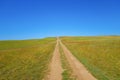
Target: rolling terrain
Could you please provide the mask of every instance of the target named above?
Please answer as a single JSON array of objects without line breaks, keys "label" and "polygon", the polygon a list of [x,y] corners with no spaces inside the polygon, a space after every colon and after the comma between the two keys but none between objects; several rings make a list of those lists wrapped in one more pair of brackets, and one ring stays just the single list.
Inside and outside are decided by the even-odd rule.
[{"label": "rolling terrain", "polygon": [[22,40],[4,41],[0,41],[0,80],[120,80],[120,37],[118,36],[101,36],[97,37],[93,36],[95,37],[70,37],[50,38],[41,39],[29,40]]}]

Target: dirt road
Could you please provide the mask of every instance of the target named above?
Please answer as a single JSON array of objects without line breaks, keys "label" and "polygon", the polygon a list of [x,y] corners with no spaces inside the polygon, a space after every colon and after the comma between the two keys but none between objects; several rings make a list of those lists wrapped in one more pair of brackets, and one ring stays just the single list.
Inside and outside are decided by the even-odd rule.
[{"label": "dirt road", "polygon": [[82,64],[78,61],[66,47],[60,40],[58,40],[60,44],[67,59],[73,71],[73,74],[77,76],[77,80],[98,80],[96,78],[92,76]]},{"label": "dirt road", "polygon": [[52,60],[50,64],[50,72],[47,79],[45,80],[62,80],[62,69],[60,57],[59,48],[59,43],[57,39],[57,43],[53,54]]},{"label": "dirt road", "polygon": [[47,79],[44,80],[62,80],[62,70],[63,72],[62,68],[60,56],[59,47],[59,43],[60,45],[61,46],[66,57],[69,63],[71,68],[72,68],[74,76],[75,75],[77,79],[78,80],[98,80],[96,78],[92,76],[82,64],[77,60],[67,48],[60,40],[58,37],[57,42],[53,55],[52,60],[50,64],[50,72],[48,76],[47,75]]}]

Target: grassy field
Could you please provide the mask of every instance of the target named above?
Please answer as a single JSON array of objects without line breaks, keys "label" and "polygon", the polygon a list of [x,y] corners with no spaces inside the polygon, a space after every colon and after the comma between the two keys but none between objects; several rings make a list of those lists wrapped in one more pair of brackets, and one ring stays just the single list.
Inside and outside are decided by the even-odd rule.
[{"label": "grassy field", "polygon": [[120,36],[102,36],[98,37],[63,37],[61,38],[62,42],[66,45],[73,54],[74,55],[79,59],[77,60],[80,60],[87,68],[97,79],[98,77],[98,80],[120,80]]},{"label": "grassy field", "polygon": [[52,56],[53,51],[56,43],[56,39],[54,38],[44,38],[46,39],[29,40],[13,41],[0,41],[0,80],[42,80],[42,79],[45,75],[48,69],[48,65]]}]

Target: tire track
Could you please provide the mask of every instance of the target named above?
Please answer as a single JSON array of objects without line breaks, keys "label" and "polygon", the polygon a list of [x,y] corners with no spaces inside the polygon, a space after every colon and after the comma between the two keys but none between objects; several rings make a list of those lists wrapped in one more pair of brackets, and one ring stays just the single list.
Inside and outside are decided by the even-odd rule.
[{"label": "tire track", "polygon": [[44,80],[62,80],[62,67],[60,58],[59,45],[58,39],[57,38],[57,42],[53,55],[52,60],[50,64],[50,72],[47,77],[48,78]]}]

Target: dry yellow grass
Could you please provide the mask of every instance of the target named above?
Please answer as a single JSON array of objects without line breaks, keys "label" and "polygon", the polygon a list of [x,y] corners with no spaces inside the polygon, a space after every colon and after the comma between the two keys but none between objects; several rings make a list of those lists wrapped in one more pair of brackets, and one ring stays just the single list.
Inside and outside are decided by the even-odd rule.
[{"label": "dry yellow grass", "polygon": [[102,36],[104,37],[100,36],[102,37],[63,37],[61,38],[64,44],[66,44],[66,45],[77,58],[86,66],[89,71],[91,71],[92,74],[98,78],[98,80],[120,80],[120,37],[118,36]]},{"label": "dry yellow grass", "polygon": [[[4,45],[2,46],[1,44],[0,47],[4,47],[0,50],[0,80],[43,80],[41,79],[45,76],[48,69],[48,66],[49,62],[51,59],[54,48],[56,41],[55,43],[55,38],[47,38],[49,39],[35,40],[18,41],[6,41],[2,42],[2,40],[0,43]],[[13,46],[14,45],[16,46]]]}]

